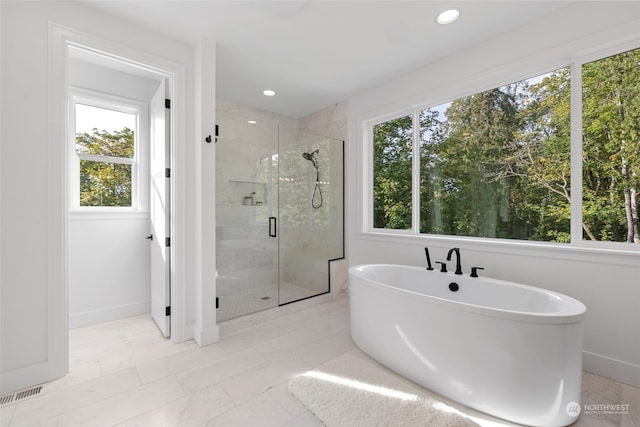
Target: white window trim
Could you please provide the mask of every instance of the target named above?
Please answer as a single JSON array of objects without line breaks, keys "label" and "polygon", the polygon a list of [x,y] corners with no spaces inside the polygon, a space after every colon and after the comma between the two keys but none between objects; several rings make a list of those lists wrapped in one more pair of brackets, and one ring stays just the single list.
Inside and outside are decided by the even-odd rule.
[{"label": "white window trim", "polygon": [[[564,64],[553,64],[528,72],[511,73],[509,78],[500,79],[500,83],[481,81],[474,89],[461,93],[452,92],[451,96],[417,104],[402,109],[368,118],[364,117],[359,120],[362,131],[362,185],[363,211],[361,217],[362,222],[357,236],[374,239],[422,239],[427,238],[442,241],[451,241],[473,245],[490,242],[507,250],[517,248],[529,249],[542,248],[566,251],[610,253],[636,255],[640,254],[640,245],[623,242],[595,241],[583,240],[582,222],[582,66],[587,63],[635,49],[640,49],[639,41],[632,41],[589,53]],[[415,128],[420,125],[416,118],[420,110],[428,108],[528,78],[557,70],[569,66],[571,74],[571,125],[571,212],[570,225],[571,243],[565,243],[494,238],[488,238],[420,233],[419,226],[419,196],[419,134]],[[408,115],[413,115],[413,135],[412,212],[412,228],[405,230],[374,228],[373,223],[373,179],[373,126]]]},{"label": "white window trim", "polygon": [[[69,212],[92,212],[104,214],[114,214],[136,212],[149,212],[149,119],[148,104],[135,100],[73,86],[69,91],[69,127],[72,131],[69,138],[69,195]],[[77,103],[136,115],[136,130],[134,136],[134,159],[116,157],[98,156],[76,153],[75,128],[75,107]],[[80,160],[91,160],[100,162],[126,164],[132,165],[132,207],[110,207],[80,206],[79,182]]]},{"label": "white window trim", "polygon": [[[414,107],[382,116],[369,120],[363,121],[363,133],[364,137],[363,152],[365,161],[364,168],[364,184],[365,191],[363,195],[364,199],[363,206],[367,207],[363,215],[363,220],[366,225],[366,231],[370,232],[409,235],[419,235],[419,225],[416,229],[415,217],[415,210],[417,206],[415,198],[415,189],[418,188],[418,200],[419,198],[419,158],[416,159],[416,150],[419,154],[419,145],[416,144],[416,124],[414,119],[412,134],[412,147],[413,161],[412,166],[413,170],[412,179],[412,228],[404,230],[400,229],[391,229],[375,228],[373,225],[374,221],[373,216],[374,205],[373,190],[374,183],[373,144],[373,127],[379,124],[409,116],[415,118],[416,113]],[[416,160],[418,161],[417,168],[418,175],[416,177]]]}]

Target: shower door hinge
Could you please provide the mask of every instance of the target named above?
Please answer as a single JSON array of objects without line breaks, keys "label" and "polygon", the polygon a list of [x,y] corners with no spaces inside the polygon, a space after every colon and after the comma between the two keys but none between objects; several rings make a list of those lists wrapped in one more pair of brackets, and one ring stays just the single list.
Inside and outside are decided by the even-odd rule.
[{"label": "shower door hinge", "polygon": [[168,307],[165,307],[165,314],[166,316],[170,316],[171,315],[171,311],[170,306],[166,306]]},{"label": "shower door hinge", "polygon": [[165,99],[165,107],[166,109],[170,109],[171,107],[171,103],[170,99]]},{"label": "shower door hinge", "polygon": [[171,177],[171,173],[170,168],[165,168],[165,176],[166,178],[170,178]]},{"label": "shower door hinge", "polygon": [[220,308],[219,307],[219,299],[220,298],[216,297],[216,309]]},{"label": "shower door hinge", "polygon": [[165,240],[165,245],[166,247],[170,247],[170,237],[166,237]]}]

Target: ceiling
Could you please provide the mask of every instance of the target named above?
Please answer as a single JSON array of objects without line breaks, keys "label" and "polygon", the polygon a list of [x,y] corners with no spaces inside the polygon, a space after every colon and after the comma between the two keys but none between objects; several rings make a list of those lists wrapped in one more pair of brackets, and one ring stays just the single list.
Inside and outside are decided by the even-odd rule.
[{"label": "ceiling", "polygon": [[[365,1],[290,0],[286,1],[86,1],[88,6],[114,15],[142,27],[191,45],[203,37],[212,37],[217,43],[217,95],[243,104],[294,117],[302,117],[452,54],[464,50],[554,13],[572,3],[568,1]],[[462,15],[455,23],[444,26],[436,23],[436,14],[451,7],[459,9]],[[268,98],[261,94],[266,87],[275,90],[278,95]]]}]

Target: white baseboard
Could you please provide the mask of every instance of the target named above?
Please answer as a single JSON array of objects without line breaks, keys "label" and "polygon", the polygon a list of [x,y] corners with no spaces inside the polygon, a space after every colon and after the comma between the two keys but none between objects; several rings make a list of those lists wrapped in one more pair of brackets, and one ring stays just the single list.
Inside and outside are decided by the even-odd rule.
[{"label": "white baseboard", "polygon": [[70,314],[69,319],[69,328],[73,329],[128,317],[144,314],[150,312],[150,300],[136,303],[110,307],[98,310],[74,314]]},{"label": "white baseboard", "polygon": [[197,324],[193,324],[193,337],[197,344],[202,347],[219,341],[220,337],[220,333],[218,325],[212,327],[205,330],[200,329]]},{"label": "white baseboard", "polygon": [[36,364],[0,373],[0,395],[2,395],[16,391],[49,381],[49,364],[46,362],[42,362]]},{"label": "white baseboard", "polygon": [[597,374],[635,387],[640,387],[640,366],[601,355],[585,351],[583,353],[583,370]]},{"label": "white baseboard", "polygon": [[[182,326],[180,331],[175,331],[172,325],[171,338],[173,343],[181,343],[190,340],[194,340],[194,335],[195,325],[194,323],[190,323]],[[180,327],[179,325],[175,327]]]}]

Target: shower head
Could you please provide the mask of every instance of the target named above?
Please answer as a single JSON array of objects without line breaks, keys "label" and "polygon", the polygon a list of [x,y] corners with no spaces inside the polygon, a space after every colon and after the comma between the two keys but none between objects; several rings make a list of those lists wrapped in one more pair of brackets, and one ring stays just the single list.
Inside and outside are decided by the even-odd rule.
[{"label": "shower head", "polygon": [[302,153],[302,157],[312,163],[316,171],[316,182],[320,181],[319,180],[319,171],[318,162],[315,156],[319,151],[319,149],[316,149],[316,150],[310,153],[306,152]]},{"label": "shower head", "polygon": [[303,154],[302,152],[302,157],[307,160],[315,163],[316,159],[315,160],[315,156],[319,151],[318,149],[310,153],[304,152]]},{"label": "shower head", "polygon": [[[319,173],[319,169],[318,162],[315,156],[319,153],[319,149],[317,149],[310,153],[306,152],[302,153],[302,157],[307,160],[311,162],[316,172],[316,176],[314,189],[311,201],[311,204],[314,209],[317,209],[322,206],[322,192],[320,188]],[[316,200],[316,195],[319,195],[319,204]]]}]

